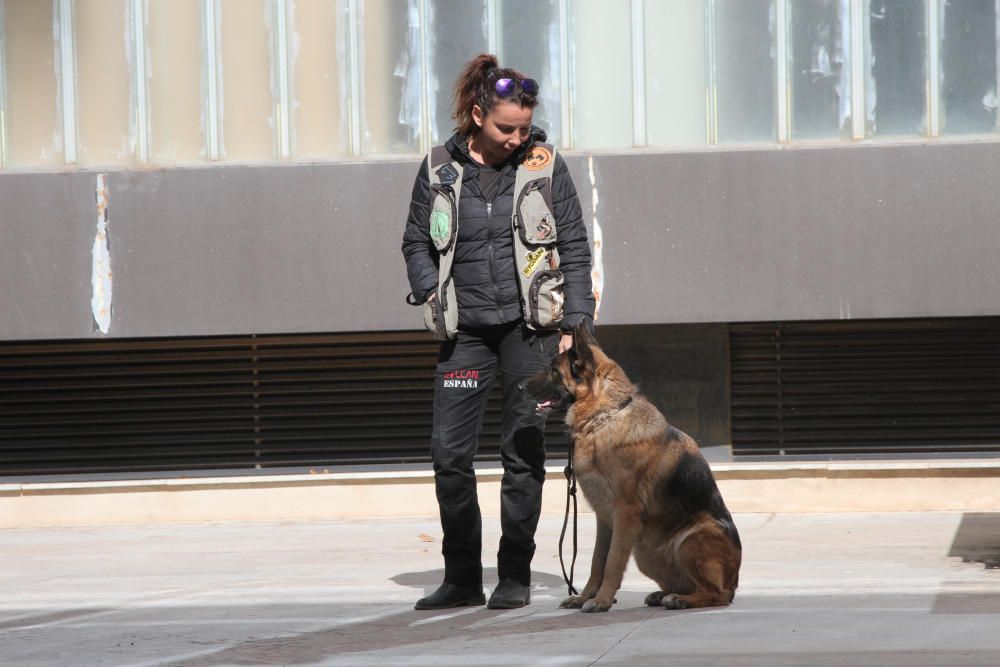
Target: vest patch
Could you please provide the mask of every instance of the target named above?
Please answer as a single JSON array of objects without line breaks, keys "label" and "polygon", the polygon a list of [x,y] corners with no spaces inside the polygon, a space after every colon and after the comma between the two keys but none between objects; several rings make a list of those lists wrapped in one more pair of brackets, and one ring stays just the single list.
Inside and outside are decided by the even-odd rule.
[{"label": "vest patch", "polygon": [[444,185],[451,185],[456,182],[459,173],[451,163],[446,163],[438,169],[436,173],[438,177],[439,182]]},{"label": "vest patch", "polygon": [[432,239],[437,242],[443,241],[449,238],[451,232],[450,215],[445,211],[438,209],[434,209],[431,214],[430,225],[430,234]]},{"label": "vest patch", "polygon": [[553,234],[553,225],[550,216],[546,215],[538,222],[536,229],[538,238],[542,240],[548,240]]},{"label": "vest patch", "polygon": [[545,168],[552,159],[552,153],[547,149],[541,146],[535,145],[526,155],[523,164],[529,171],[539,171]]},{"label": "vest patch", "polygon": [[536,250],[527,252],[526,257],[527,262],[522,272],[525,277],[529,277],[536,271],[542,260],[545,254],[545,248],[537,248]]}]

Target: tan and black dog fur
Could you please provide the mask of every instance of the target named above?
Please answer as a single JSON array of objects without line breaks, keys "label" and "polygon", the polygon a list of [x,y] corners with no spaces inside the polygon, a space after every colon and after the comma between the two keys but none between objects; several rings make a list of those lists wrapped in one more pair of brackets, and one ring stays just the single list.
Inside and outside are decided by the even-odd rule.
[{"label": "tan and black dog fur", "polygon": [[584,326],[576,328],[574,347],[554,358],[549,369],[527,381],[523,391],[537,401],[539,412],[570,402],[566,420],[574,446],[574,465],[579,485],[597,516],[597,536],[590,577],[580,594],[562,601],[563,608],[582,608],[584,612],[607,611],[613,604],[630,556],[634,554],[637,568],[661,587],[646,597],[645,604],[673,609],[727,605],[734,599],[741,561],[741,540],[709,467],[693,438],[668,424],[662,413],[640,394],[619,365],[609,358]]}]

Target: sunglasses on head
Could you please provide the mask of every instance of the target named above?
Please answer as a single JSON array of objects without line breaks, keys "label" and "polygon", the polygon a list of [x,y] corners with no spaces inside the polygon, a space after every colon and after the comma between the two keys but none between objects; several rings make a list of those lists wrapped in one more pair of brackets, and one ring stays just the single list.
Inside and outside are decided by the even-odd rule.
[{"label": "sunglasses on head", "polygon": [[[508,97],[516,93],[517,80],[510,78],[501,78],[496,80],[495,85],[495,91],[497,95],[502,98]],[[535,96],[538,92],[538,83],[533,79],[523,79],[519,82],[522,91],[527,94]]]}]

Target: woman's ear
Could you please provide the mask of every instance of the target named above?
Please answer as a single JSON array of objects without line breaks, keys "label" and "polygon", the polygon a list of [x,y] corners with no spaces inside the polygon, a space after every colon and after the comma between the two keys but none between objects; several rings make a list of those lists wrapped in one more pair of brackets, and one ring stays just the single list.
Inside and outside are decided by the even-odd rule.
[{"label": "woman's ear", "polygon": [[485,119],[485,115],[481,107],[477,104],[475,104],[472,109],[471,115],[478,128],[481,128]]}]

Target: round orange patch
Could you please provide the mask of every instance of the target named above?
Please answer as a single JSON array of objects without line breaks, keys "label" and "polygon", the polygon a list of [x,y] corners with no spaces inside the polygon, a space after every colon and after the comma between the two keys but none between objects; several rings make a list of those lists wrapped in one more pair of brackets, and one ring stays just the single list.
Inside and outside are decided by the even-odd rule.
[{"label": "round orange patch", "polygon": [[552,159],[552,153],[547,148],[535,145],[526,155],[523,164],[528,170],[537,171],[544,169]]}]

